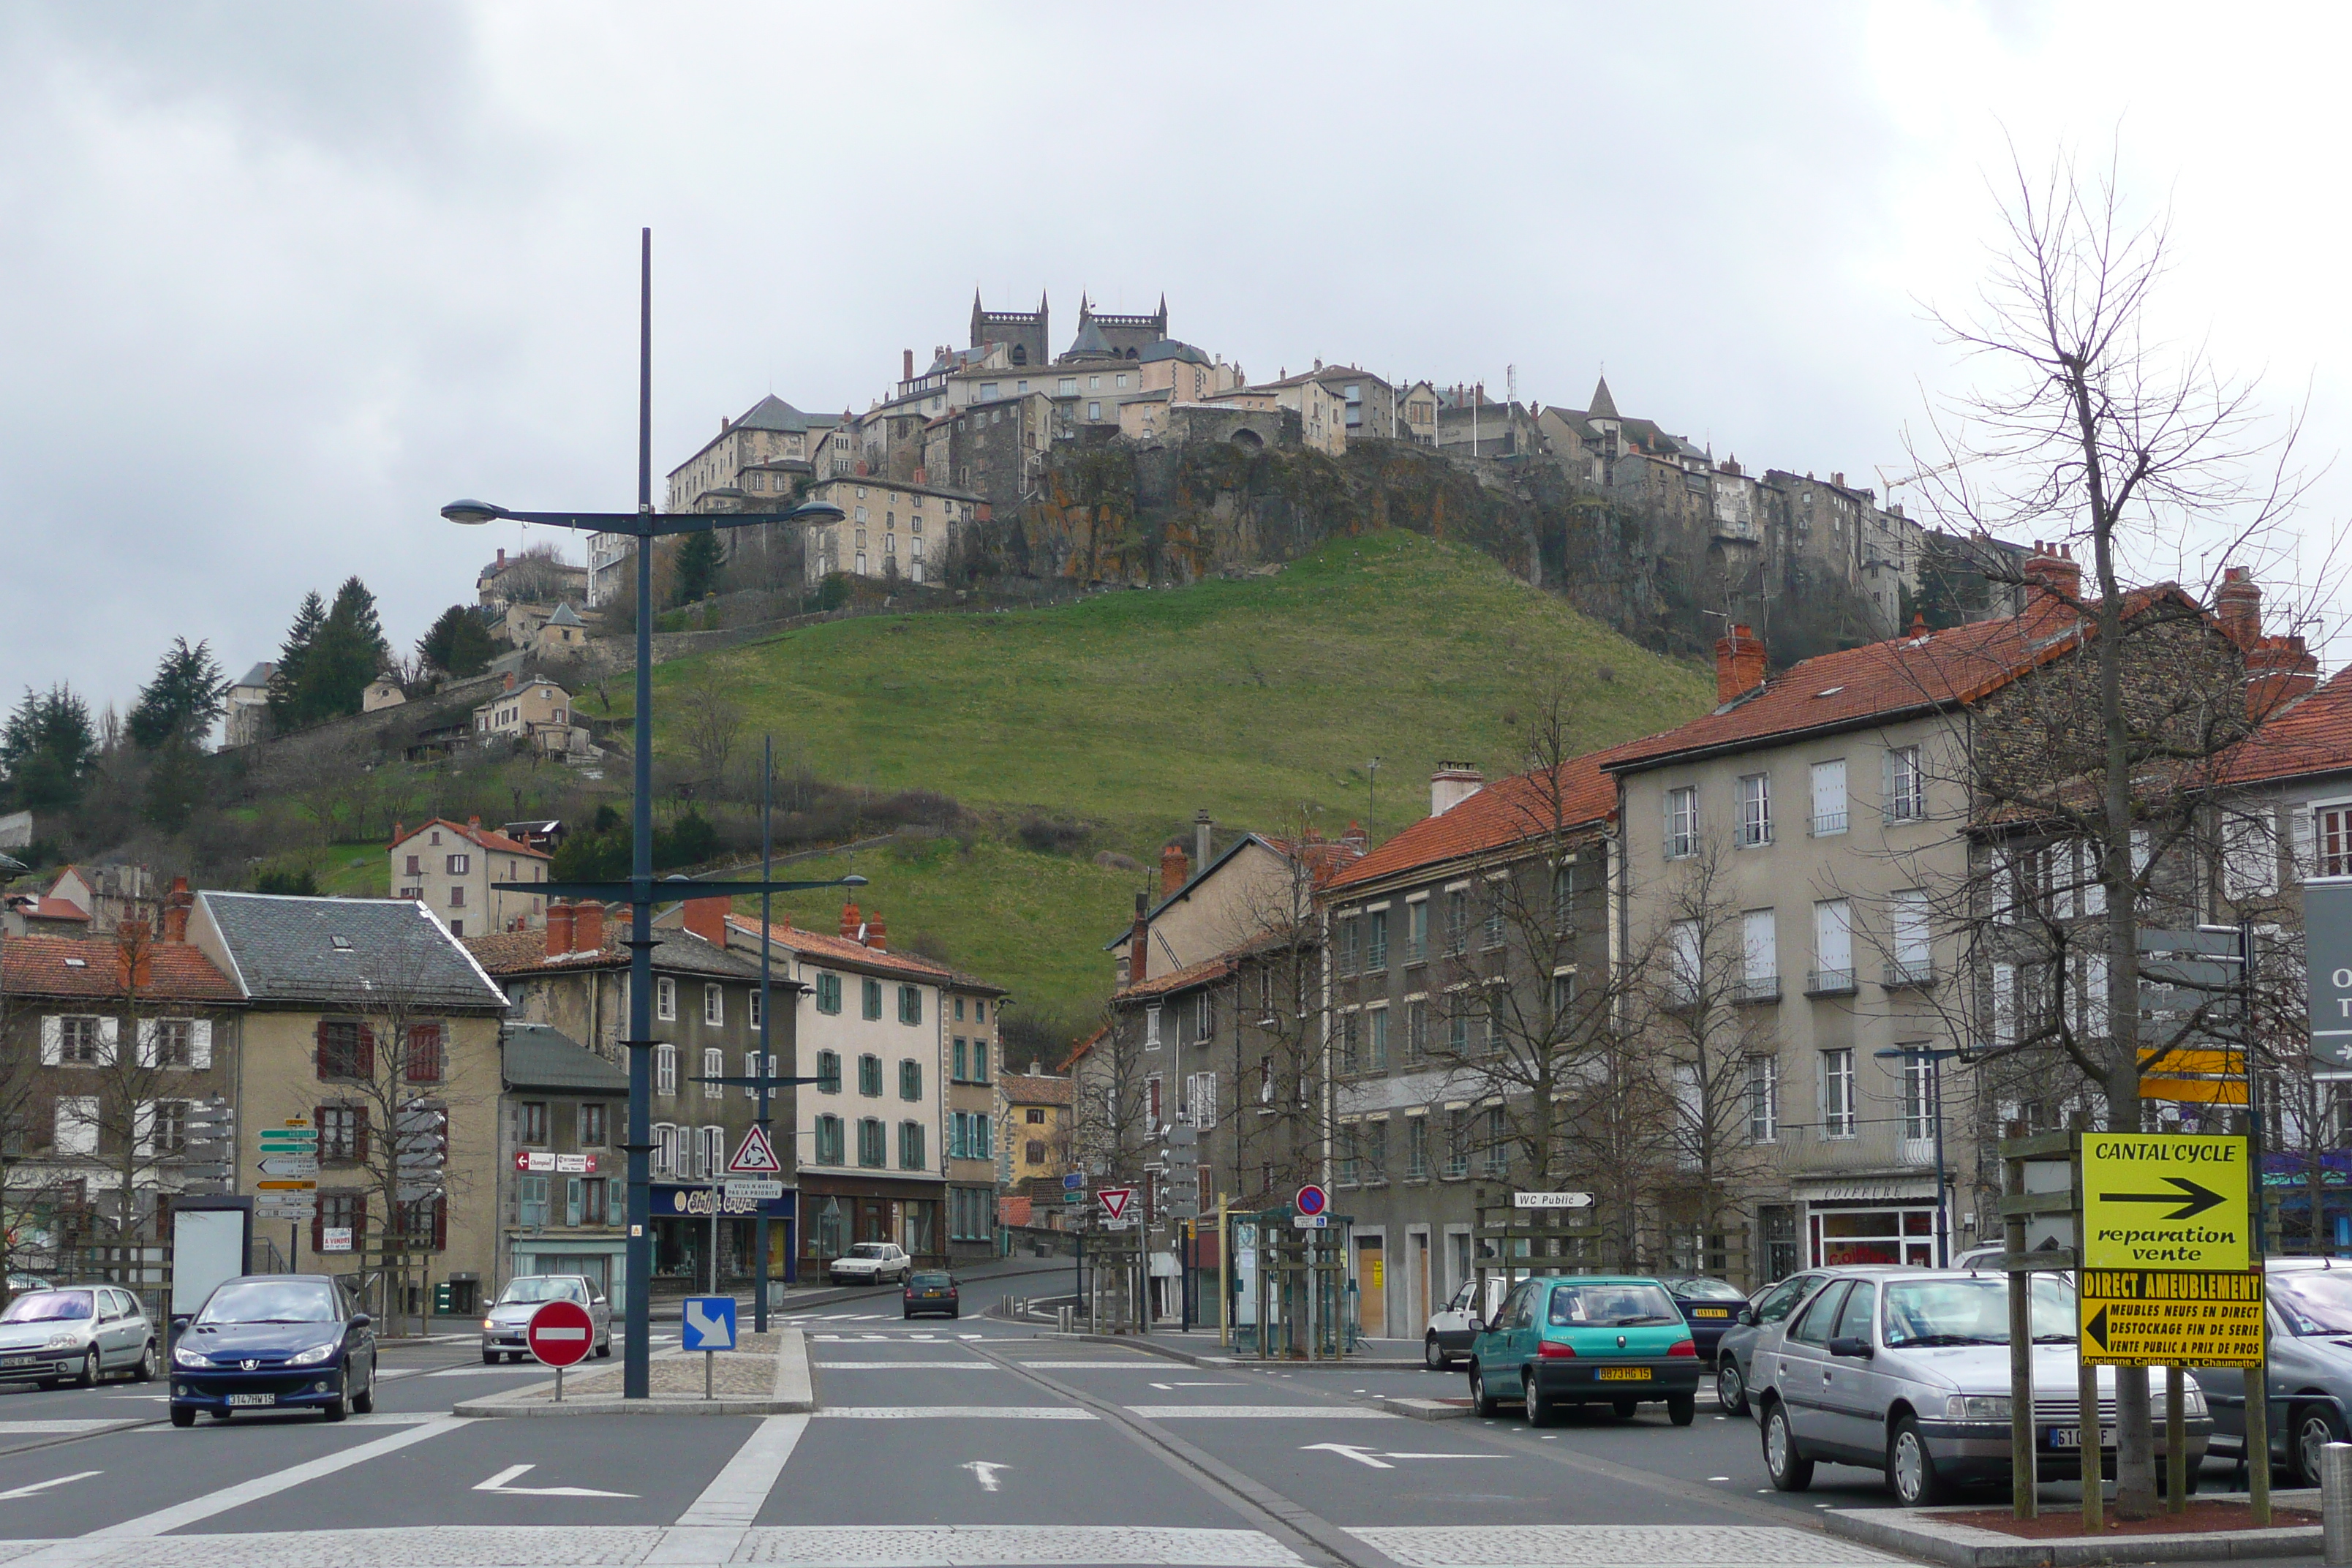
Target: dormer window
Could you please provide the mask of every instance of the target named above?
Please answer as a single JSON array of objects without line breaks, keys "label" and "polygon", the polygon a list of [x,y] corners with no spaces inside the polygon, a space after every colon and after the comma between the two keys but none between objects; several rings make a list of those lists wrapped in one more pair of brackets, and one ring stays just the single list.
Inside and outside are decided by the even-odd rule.
[{"label": "dormer window", "polygon": [[330,940],[332,950],[339,952],[349,952],[353,951],[352,943],[347,936],[340,935],[331,935]]}]

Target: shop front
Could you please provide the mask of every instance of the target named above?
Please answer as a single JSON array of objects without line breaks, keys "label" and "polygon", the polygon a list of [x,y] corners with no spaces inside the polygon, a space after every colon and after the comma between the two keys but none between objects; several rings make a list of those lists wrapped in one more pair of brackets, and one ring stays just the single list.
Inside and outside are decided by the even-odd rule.
[{"label": "shop front", "polygon": [[651,1185],[650,1207],[654,1279],[680,1283],[691,1289],[709,1285],[712,1278],[711,1262],[715,1247],[719,1281],[750,1279],[757,1262],[756,1220],[764,1213],[769,1222],[769,1278],[788,1280],[797,1278],[793,1270],[797,1194],[789,1190],[773,1199],[729,1198],[724,1189],[709,1185],[656,1183]]},{"label": "shop front", "polygon": [[1814,1200],[1805,1206],[1810,1266],[1884,1265],[1930,1267],[1937,1266],[1936,1206],[1932,1193],[1924,1191],[1916,1198]]},{"label": "shop front", "polygon": [[858,1242],[893,1242],[904,1248],[919,1266],[945,1267],[943,1218],[944,1187],[936,1184],[883,1190],[851,1180],[818,1176],[804,1167],[801,1173],[801,1193],[806,1214],[801,1255],[802,1268],[815,1270]]}]

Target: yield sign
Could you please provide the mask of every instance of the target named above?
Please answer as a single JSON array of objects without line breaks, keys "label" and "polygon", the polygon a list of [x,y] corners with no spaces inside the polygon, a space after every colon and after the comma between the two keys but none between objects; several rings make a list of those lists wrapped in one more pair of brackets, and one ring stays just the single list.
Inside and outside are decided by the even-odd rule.
[{"label": "yield sign", "polygon": [[1133,1188],[1108,1188],[1097,1190],[1097,1196],[1108,1217],[1113,1219],[1122,1218],[1133,1194]]},{"label": "yield sign", "polygon": [[782,1173],[782,1168],[766,1130],[754,1124],[730,1163],[730,1172],[740,1173]]}]

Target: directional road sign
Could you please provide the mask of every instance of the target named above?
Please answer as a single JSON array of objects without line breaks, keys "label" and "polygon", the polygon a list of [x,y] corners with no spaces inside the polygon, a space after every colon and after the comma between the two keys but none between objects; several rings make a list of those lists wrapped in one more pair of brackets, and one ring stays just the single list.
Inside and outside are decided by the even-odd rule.
[{"label": "directional road sign", "polygon": [[2249,1184],[2246,1138],[2212,1135],[2092,1133],[2082,1138],[2082,1173],[2084,1209],[2084,1265],[2090,1268],[2242,1270],[2249,1267]]},{"label": "directional road sign", "polygon": [[1321,1215],[1328,1208],[1328,1194],[1322,1186],[1310,1184],[1300,1188],[1296,1197],[1296,1208],[1298,1215],[1307,1216]]},{"label": "directional road sign", "polygon": [[1108,1219],[1117,1220],[1123,1218],[1133,1194],[1133,1188],[1105,1188],[1097,1190],[1096,1196]]},{"label": "directional road sign", "polygon": [[263,1194],[277,1193],[310,1193],[316,1189],[317,1184],[315,1180],[304,1178],[281,1178],[258,1181],[255,1184],[257,1191]]},{"label": "directional road sign", "polygon": [[688,1352],[733,1351],[736,1342],[737,1303],[731,1296],[691,1296],[685,1298],[682,1320],[682,1348]]},{"label": "directional road sign", "polygon": [[278,1177],[315,1177],[320,1172],[320,1163],[314,1156],[274,1155],[259,1162],[258,1168],[264,1175]]},{"label": "directional road sign", "polygon": [[565,1368],[585,1359],[593,1349],[593,1325],[587,1309],[575,1301],[556,1300],[542,1303],[532,1314],[526,1328],[526,1342],[533,1356],[544,1365]]},{"label": "directional road sign", "polygon": [[2086,1269],[2078,1272],[2082,1360],[2088,1364],[2135,1365],[2258,1366],[2263,1357],[2263,1282],[2260,1270]]},{"label": "directional road sign", "polygon": [[1580,1192],[1520,1192],[1513,1193],[1513,1208],[1523,1210],[1560,1209],[1569,1210],[1582,1209],[1593,1206],[1595,1201],[1591,1194]]},{"label": "directional road sign", "polygon": [[1066,1191],[1081,1190],[1086,1183],[1084,1173],[1080,1172],[1068,1172],[1062,1177],[1062,1185]]},{"label": "directional road sign", "polygon": [[746,1174],[781,1174],[782,1168],[765,1129],[755,1124],[750,1130],[730,1163],[730,1173]]}]

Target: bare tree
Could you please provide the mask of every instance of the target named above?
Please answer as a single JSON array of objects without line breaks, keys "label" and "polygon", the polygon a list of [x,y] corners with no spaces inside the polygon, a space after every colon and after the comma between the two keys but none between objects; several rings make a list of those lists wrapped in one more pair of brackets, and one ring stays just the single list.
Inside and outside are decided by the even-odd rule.
[{"label": "bare tree", "polygon": [[698,663],[679,687],[677,696],[682,736],[695,761],[698,780],[714,784],[723,781],[730,760],[746,722],[743,710],[734,698],[730,683],[715,660],[707,658]]}]

